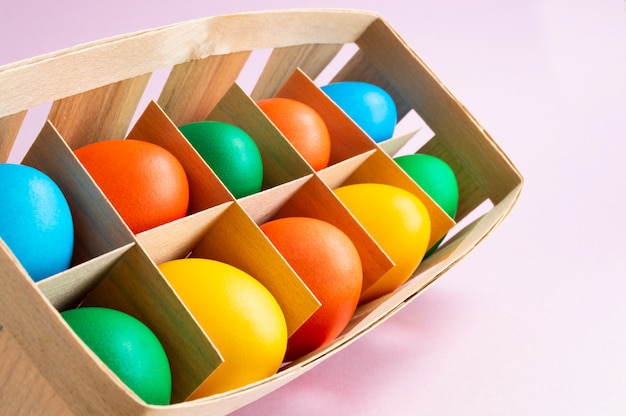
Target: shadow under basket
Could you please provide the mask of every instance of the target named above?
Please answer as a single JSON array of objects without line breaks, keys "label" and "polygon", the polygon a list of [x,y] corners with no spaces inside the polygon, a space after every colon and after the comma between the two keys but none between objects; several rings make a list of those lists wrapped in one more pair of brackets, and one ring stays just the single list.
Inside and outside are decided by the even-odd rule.
[{"label": "shadow under basket", "polygon": [[[457,263],[499,225],[514,207],[523,186],[522,176],[488,134],[384,19],[374,13],[346,10],[299,10],[295,9],[208,17],[94,42],[0,67],[0,161],[7,161],[19,136],[29,110],[50,104],[50,110],[21,163],[38,168],[52,177],[66,195],[75,221],[75,250],[70,269],[35,283],[1,240],[0,247],[0,409],[2,414],[81,415],[226,415],[285,385],[389,318]],[[362,182],[380,182],[403,187],[423,199],[433,223],[432,244],[445,236],[441,245],[422,261],[410,279],[394,292],[360,306],[341,335],[328,345],[282,367],[275,375],[235,390],[196,400],[185,400],[221,362],[221,356],[160,273],[157,263],[193,255],[223,260],[255,275],[270,289],[285,312],[289,333],[293,333],[320,304],[259,230],[260,223],[285,215],[306,215],[336,223],[354,240],[364,263],[364,285],[370,285],[394,264],[331,192],[339,185]],[[134,236],[73,154],[73,149],[97,141],[128,138],[151,141],[172,151],[184,166],[190,182],[190,209],[185,217]],[[70,329],[59,312],[81,305],[99,305],[120,309],[144,321],[162,341],[171,361],[173,384],[172,405],[149,406],[121,382]],[[253,136],[262,155],[266,177],[259,193],[236,199],[184,139],[176,126],[200,120],[219,120],[239,125]],[[315,172],[256,106],[257,99],[285,96],[303,101],[318,111],[329,126],[332,148],[329,167]],[[323,84],[344,80],[369,82],[385,89],[394,99],[398,112],[398,131],[388,140],[376,144],[320,91]],[[393,161],[393,157],[408,153],[427,153],[443,159],[452,167],[459,185],[459,207],[455,219],[449,218]]]}]

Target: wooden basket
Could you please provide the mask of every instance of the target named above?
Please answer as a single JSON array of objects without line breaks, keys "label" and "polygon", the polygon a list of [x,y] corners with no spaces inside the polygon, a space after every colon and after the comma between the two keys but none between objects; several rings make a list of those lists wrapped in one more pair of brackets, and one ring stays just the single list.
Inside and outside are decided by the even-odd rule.
[{"label": "wooden basket", "polygon": [[[98,41],[0,67],[0,159],[7,160],[28,109],[51,102],[47,120],[22,162],[44,171],[58,183],[70,202],[76,227],[75,251],[71,269],[34,284],[6,246],[0,242],[0,407],[2,414],[176,415],[227,414],[288,383],[388,318],[464,257],[502,221],[517,201],[523,182],[521,175],[479,124],[381,17],[369,12],[339,10],[289,10],[210,17]],[[184,400],[220,362],[220,356],[157,269],[155,264],[193,252],[229,262],[257,274],[283,307],[292,333],[319,305],[270,244],[259,236],[258,224],[279,215],[304,214],[337,223],[350,234],[364,256],[365,284],[370,284],[390,266],[390,260],[332,196],[332,189],[342,184],[366,181],[389,183],[408,189],[423,198],[433,221],[432,243],[447,233],[451,238],[423,261],[411,280],[391,294],[361,306],[342,335],[329,345],[281,369],[276,375],[233,391],[194,401]],[[93,141],[126,138],[153,141],[171,150],[187,169],[192,196],[187,217],[134,236],[73,155],[73,149]],[[146,322],[161,339],[171,359],[174,384],[173,405],[147,406],[87,349],[58,314],[83,302],[122,309]],[[207,118],[229,122],[254,130],[268,172],[261,193],[236,200],[182,138],[175,126]],[[331,71],[331,80],[361,80],[382,86],[393,96],[401,119],[417,115],[434,134],[418,145],[412,132],[375,144],[322,94],[315,80]],[[308,103],[322,114],[334,135],[330,167],[315,173],[271,125],[254,104],[254,100],[274,96],[292,97]],[[459,182],[460,204],[456,224],[392,162],[391,156],[413,144],[418,151],[440,156],[452,166]],[[267,59],[251,93],[245,91],[238,80],[259,53]],[[148,96],[150,76],[158,72],[168,75],[154,100]]]}]

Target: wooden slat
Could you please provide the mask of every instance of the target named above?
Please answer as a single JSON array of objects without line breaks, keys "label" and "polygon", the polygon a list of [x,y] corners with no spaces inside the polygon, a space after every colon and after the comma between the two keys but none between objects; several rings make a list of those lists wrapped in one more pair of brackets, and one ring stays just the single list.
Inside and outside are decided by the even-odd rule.
[{"label": "wooden slat", "polygon": [[[454,169],[459,185],[459,205],[456,218],[457,222],[463,218],[488,197],[487,193],[481,189],[471,172],[466,170],[456,157],[457,151],[450,150],[449,146],[454,144],[449,140],[441,140],[441,134],[432,139],[421,148],[419,152],[433,155],[442,158]],[[342,70],[340,70],[333,80],[333,82],[350,80],[367,82],[381,87],[392,96],[397,107],[399,119],[413,109],[394,86],[391,81],[386,79],[368,59],[364,51],[358,51]],[[387,147],[392,147],[391,140],[380,145],[388,154]]]},{"label": "wooden slat", "polygon": [[237,52],[314,43],[352,43],[378,15],[363,11],[319,10],[287,10],[258,13],[246,13],[204,18],[124,35],[89,43],[39,57],[0,67],[0,116],[16,113],[40,104],[53,101],[106,85],[195,59]]},{"label": "wooden slat", "polygon": [[140,244],[156,264],[188,256],[202,239],[219,216],[229,207],[231,203],[226,203],[191,215],[143,232],[137,235],[137,239]]},{"label": "wooden slat", "polygon": [[394,157],[402,148],[404,146],[410,142],[419,130],[415,130],[392,138],[379,143],[379,147],[386,153],[392,157]]},{"label": "wooden slat", "polygon": [[229,54],[212,56],[179,64],[173,67],[160,96],[158,102],[173,122],[178,126],[192,122],[204,120],[217,103],[236,80],[249,57],[250,51]]},{"label": "wooden slat", "polygon": [[404,99],[424,120],[437,136],[448,143],[448,148],[454,152],[456,158],[466,167],[468,172],[481,189],[495,203],[507,196],[511,189],[522,182],[522,177],[501,150],[460,102],[445,88],[441,82],[409,47],[402,42],[398,42],[399,37],[387,23],[378,19],[370,25],[356,43],[367,57],[367,61],[376,68]]},{"label": "wooden slat", "polygon": [[[454,169],[459,185],[459,205],[456,218],[457,222],[463,218],[488,197],[485,191],[481,189],[472,174],[465,169],[455,156],[456,152],[447,148],[451,143],[444,143],[438,135],[437,138],[432,139],[421,148],[419,152],[438,156],[447,162]],[[382,88],[390,94],[396,104],[399,118],[411,111],[411,107],[395,87],[391,81],[386,79],[377,68],[373,66],[363,51],[358,51],[346,65],[337,74],[332,82],[352,80],[371,83]],[[388,153],[387,147],[392,147],[392,140],[381,143],[380,147]]]},{"label": "wooden slat", "polygon": [[71,308],[77,307],[80,303],[93,288],[97,286],[113,267],[134,244],[129,244],[119,248],[91,260],[71,268],[63,272],[37,282],[37,286],[51,303],[59,310],[65,310]]},{"label": "wooden slat", "polygon": [[49,119],[55,126],[65,141],[73,149],[95,142],[112,139],[123,139],[126,134],[151,74],[145,74],[137,77],[128,79],[62,99],[54,102],[50,111]]},{"label": "wooden slat", "polygon": [[321,72],[332,60],[341,49],[343,45],[339,44],[309,44],[277,48],[273,50],[262,72],[260,77],[251,94],[251,97],[256,100],[272,97],[297,68],[301,70],[311,78],[317,77]]},{"label": "wooden slat", "polygon": [[453,227],[455,223],[432,199],[424,190],[420,187],[403,171],[398,166],[386,153],[378,149],[355,171],[353,172],[345,183],[345,185],[359,183],[382,183],[402,188],[416,196],[425,206],[429,214],[431,225],[431,233],[428,247],[430,247],[438,241]]},{"label": "wooden slat", "polygon": [[26,110],[18,113],[3,117],[0,117],[0,163],[6,162],[10,155],[11,151],[27,112]]}]

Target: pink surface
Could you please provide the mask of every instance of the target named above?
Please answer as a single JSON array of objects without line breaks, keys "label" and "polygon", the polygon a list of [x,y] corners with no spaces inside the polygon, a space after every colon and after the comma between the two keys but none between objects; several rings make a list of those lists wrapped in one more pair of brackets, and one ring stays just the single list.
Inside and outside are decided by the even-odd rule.
[{"label": "pink surface", "polygon": [[521,200],[505,223],[469,256],[401,312],[357,342],[282,389],[235,413],[239,416],[266,415],[524,415],[626,415],[626,285],[624,229],[624,144],[626,133],[626,5],[623,0],[439,1],[384,1],[232,1],[216,2],[184,0],[169,2],[108,0],[100,3],[60,0],[53,2],[27,0],[4,3],[0,15],[0,65],[104,37],[205,16],[242,11],[295,7],[357,8],[376,11],[386,18],[491,134],[525,176],[526,184]]}]

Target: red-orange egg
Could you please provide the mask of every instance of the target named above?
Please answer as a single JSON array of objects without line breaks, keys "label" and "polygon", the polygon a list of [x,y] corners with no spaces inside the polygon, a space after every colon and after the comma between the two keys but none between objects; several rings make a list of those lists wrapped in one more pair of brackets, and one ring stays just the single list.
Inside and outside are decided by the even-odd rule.
[{"label": "red-orange egg", "polygon": [[331,144],[329,132],[324,120],[317,111],[306,104],[292,99],[276,97],[257,101],[257,104],[264,113],[314,170],[318,171],[328,166],[330,158]]},{"label": "red-orange egg", "polygon": [[343,331],[353,315],[358,303],[361,291],[363,278],[361,261],[356,248],[348,236],[336,226],[318,219],[303,217],[288,217],[270,221],[261,225],[261,229],[320,302],[321,305],[307,321],[291,335],[288,341],[285,361],[291,361],[328,344]]},{"label": "red-orange egg", "polygon": [[181,164],[169,151],[155,144],[138,140],[108,140],[90,144],[75,150],[76,156],[132,231],[138,233],[180,218],[186,215],[189,202],[189,187],[185,171]]}]

